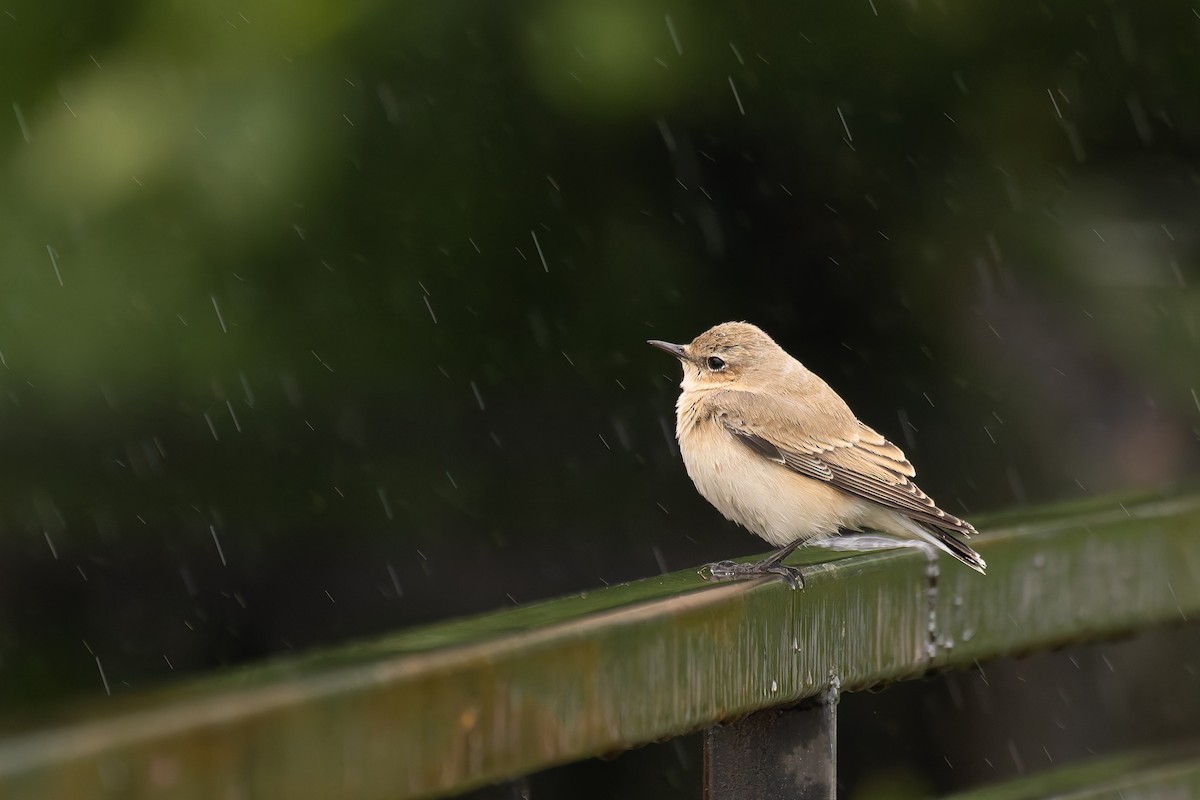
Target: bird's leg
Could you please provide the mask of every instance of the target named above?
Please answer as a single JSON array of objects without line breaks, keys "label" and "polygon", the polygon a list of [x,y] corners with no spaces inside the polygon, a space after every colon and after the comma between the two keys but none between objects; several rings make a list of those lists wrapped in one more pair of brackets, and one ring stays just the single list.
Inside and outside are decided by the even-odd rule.
[{"label": "bird's leg", "polygon": [[757,565],[764,568],[769,568],[781,565],[783,561],[797,549],[800,545],[804,543],[805,539],[798,539],[785,546]]},{"label": "bird's leg", "polygon": [[722,561],[706,565],[699,573],[704,577],[716,581],[775,574],[783,577],[791,589],[804,589],[804,580],[802,572],[799,568],[786,565],[781,563],[802,544],[804,540],[798,540],[785,546],[761,562],[747,563],[738,563],[730,561]]}]

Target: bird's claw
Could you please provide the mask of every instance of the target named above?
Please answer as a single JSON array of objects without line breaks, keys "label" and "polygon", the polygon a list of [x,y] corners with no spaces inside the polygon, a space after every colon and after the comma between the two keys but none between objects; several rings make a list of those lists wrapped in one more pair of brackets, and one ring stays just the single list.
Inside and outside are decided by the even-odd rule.
[{"label": "bird's claw", "polygon": [[698,572],[703,579],[717,581],[768,575],[780,575],[792,590],[803,589],[805,584],[802,571],[798,568],[767,560],[763,562],[747,563],[739,563],[731,561],[723,561],[707,564]]},{"label": "bird's claw", "polygon": [[803,574],[800,568],[781,564],[765,565],[760,572],[764,573],[780,575],[792,590],[804,589],[805,585]]},{"label": "bird's claw", "polygon": [[718,581],[731,579],[739,576],[738,567],[747,565],[739,565],[732,561],[729,560],[706,564],[697,573],[706,581],[711,580]]}]

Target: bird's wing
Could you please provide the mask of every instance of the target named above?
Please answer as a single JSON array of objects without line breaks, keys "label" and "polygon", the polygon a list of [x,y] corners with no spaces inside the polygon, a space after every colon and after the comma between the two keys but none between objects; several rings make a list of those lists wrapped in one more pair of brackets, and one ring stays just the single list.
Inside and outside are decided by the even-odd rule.
[{"label": "bird's wing", "polygon": [[970,524],[943,511],[910,479],[916,472],[901,450],[884,437],[849,414],[817,415],[827,421],[823,430],[805,429],[799,420],[809,414],[801,415],[794,401],[746,392],[736,392],[713,404],[715,418],[739,441],[763,457],[776,462],[803,476],[826,482],[842,490],[896,511],[916,521],[969,536],[977,532]]}]

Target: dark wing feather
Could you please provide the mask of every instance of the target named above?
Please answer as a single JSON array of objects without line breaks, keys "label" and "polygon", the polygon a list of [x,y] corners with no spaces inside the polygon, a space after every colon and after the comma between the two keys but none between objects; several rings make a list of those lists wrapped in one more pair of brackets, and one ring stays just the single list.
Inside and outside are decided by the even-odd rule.
[{"label": "dark wing feather", "polygon": [[786,450],[760,436],[742,429],[732,426],[724,412],[719,412],[718,417],[725,427],[742,443],[769,460],[774,461],[806,476],[825,481],[832,481],[833,475],[829,467],[816,458],[803,457],[794,451]]},{"label": "dark wing feather", "polygon": [[[918,522],[968,536],[977,532],[970,524],[941,510],[910,478],[916,473],[901,450],[869,427],[854,419],[839,436],[795,433],[782,416],[780,402],[741,392],[737,406],[746,410],[742,415],[725,410],[717,411],[716,418],[735,438],[760,455],[777,462],[806,477],[827,482],[842,490],[899,512]],[[747,418],[757,418],[765,422],[752,422]]]}]

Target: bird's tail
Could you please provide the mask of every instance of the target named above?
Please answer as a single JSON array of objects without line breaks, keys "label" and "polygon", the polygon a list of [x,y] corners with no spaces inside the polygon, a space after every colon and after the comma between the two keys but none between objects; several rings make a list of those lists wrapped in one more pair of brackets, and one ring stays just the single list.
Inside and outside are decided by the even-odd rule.
[{"label": "bird's tail", "polygon": [[920,540],[926,542],[951,555],[973,569],[982,574],[986,574],[987,563],[976,551],[949,532],[938,528],[927,527],[907,518],[903,518],[904,525],[907,531]]},{"label": "bird's tail", "polygon": [[[987,575],[988,563],[969,546],[949,531],[940,528],[928,527],[907,517],[896,515],[892,519],[892,523],[900,523],[904,529],[906,534],[914,539],[928,543],[943,552],[948,553],[981,575]],[[888,525],[893,533],[900,534],[892,525]]]}]

